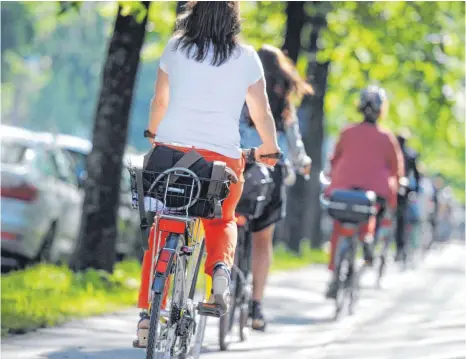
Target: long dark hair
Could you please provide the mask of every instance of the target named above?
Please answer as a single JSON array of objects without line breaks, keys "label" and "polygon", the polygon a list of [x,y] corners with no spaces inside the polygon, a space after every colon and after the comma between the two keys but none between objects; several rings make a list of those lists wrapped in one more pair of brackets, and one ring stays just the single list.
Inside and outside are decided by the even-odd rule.
[{"label": "long dark hair", "polygon": [[282,50],[270,45],[264,45],[259,49],[258,54],[263,66],[265,76],[267,93],[272,113],[276,123],[277,130],[284,131],[285,127],[284,123],[289,119],[284,117],[285,113],[291,114],[291,105],[293,96],[300,97],[304,95],[313,93],[313,89],[299,74],[293,62],[284,54]]},{"label": "long dark hair", "polygon": [[240,22],[239,5],[239,1],[190,1],[185,5],[183,13],[177,18],[176,31],[175,35],[179,38],[175,45],[175,49],[180,49],[186,52],[187,56],[198,62],[204,61],[208,54],[209,47],[213,45],[213,56],[211,64],[215,66],[220,66],[228,60],[238,45],[238,35],[241,30]]}]

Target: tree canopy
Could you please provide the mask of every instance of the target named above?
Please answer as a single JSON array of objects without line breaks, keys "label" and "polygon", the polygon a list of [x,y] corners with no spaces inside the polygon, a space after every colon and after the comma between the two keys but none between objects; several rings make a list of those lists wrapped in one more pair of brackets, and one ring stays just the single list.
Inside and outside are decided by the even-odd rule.
[{"label": "tree canopy", "polygon": [[[379,84],[387,90],[390,102],[390,113],[384,124],[395,131],[406,126],[412,131],[411,145],[420,152],[426,171],[431,174],[442,172],[463,198],[465,165],[464,122],[464,106],[465,83],[464,64],[465,4],[461,2],[306,2],[304,8],[307,20],[319,12],[325,15],[322,36],[319,41],[318,61],[331,63],[325,100],[325,123],[328,136],[334,136],[345,123],[360,119],[355,107],[360,88],[372,83]],[[2,4],[2,121],[42,130],[52,130],[90,137],[102,63],[108,38],[118,3],[83,3],[76,8],[72,7],[58,16],[63,7],[56,2],[14,2]],[[129,143],[141,149],[145,144],[140,135],[147,122],[149,105],[157,69],[157,60],[173,30],[176,14],[176,2],[154,2],[149,9],[146,41],[142,53],[144,63],[139,72],[139,78],[134,99]],[[281,47],[284,41],[286,17],[286,2],[264,1],[260,2],[242,2],[243,38],[256,47],[266,43]],[[298,59],[298,67],[303,76],[306,71],[310,25],[305,23],[302,33],[303,48]],[[127,13],[139,14],[142,10],[141,2],[119,2]]]}]

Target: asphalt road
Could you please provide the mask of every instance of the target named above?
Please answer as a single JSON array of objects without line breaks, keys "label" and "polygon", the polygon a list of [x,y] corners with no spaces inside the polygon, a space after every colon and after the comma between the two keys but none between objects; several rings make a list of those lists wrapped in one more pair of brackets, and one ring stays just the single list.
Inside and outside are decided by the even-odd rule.
[{"label": "asphalt road", "polygon": [[[362,280],[363,292],[355,314],[336,322],[331,320],[333,309],[332,303],[324,299],[323,294],[328,275],[324,267],[316,266],[297,271],[275,275],[271,278],[267,292],[266,311],[270,324],[266,333],[253,333],[247,342],[241,343],[236,340],[227,352],[218,352],[216,320],[210,319],[203,358],[226,359],[230,358],[253,359],[303,358],[322,359],[455,359],[466,358],[465,343],[466,294],[465,277],[466,252],[463,243],[452,243],[439,250],[433,251],[419,267],[412,271],[402,272],[392,265],[388,273],[382,289],[374,290],[374,276],[369,272]],[[121,313],[72,322],[57,328],[43,329],[33,333],[2,339],[1,355],[2,359],[144,359],[143,351],[131,348],[137,320],[137,310],[130,310]]]}]

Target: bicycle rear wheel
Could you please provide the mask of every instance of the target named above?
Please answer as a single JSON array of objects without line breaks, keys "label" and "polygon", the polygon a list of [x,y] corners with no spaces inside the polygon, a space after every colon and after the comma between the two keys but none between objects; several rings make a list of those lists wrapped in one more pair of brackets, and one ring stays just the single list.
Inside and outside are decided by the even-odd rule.
[{"label": "bicycle rear wheel", "polygon": [[250,305],[252,302],[252,285],[251,262],[251,248],[252,242],[251,234],[244,226],[241,232],[243,247],[242,245],[243,251],[240,257],[240,268],[243,274],[244,283],[242,281],[241,292],[241,299],[238,304],[239,312],[239,336],[241,341],[245,341],[248,339],[250,331],[249,325]]},{"label": "bicycle rear wheel", "polygon": [[338,287],[337,294],[335,300],[335,305],[334,318],[335,320],[339,318],[347,300],[349,280],[351,276],[351,257],[350,238],[344,238],[339,247],[338,259],[336,265],[335,269],[337,278]]},{"label": "bicycle rear wheel", "polygon": [[146,351],[146,359],[170,359],[174,354],[176,349],[177,339],[177,329],[184,303],[185,260],[178,255],[183,244],[183,236],[171,234],[168,238],[165,247],[163,248],[159,257],[158,264],[164,262],[165,264],[156,265],[157,274],[154,279],[153,287],[154,291],[151,303],[150,312],[150,324],[147,348]]}]

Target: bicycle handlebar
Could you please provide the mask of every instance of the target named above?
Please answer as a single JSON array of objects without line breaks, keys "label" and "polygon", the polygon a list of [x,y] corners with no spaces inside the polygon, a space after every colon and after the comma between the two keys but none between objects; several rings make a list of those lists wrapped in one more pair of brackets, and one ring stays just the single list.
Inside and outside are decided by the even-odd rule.
[{"label": "bicycle handlebar", "polygon": [[[248,163],[255,163],[256,159],[255,154],[257,149],[255,148],[251,148],[249,149],[243,149],[242,152]],[[269,154],[261,155],[260,154],[260,158],[267,159],[275,159],[279,160],[283,158],[283,154],[281,151],[279,152]],[[144,138],[150,138],[155,139],[156,135],[149,130],[147,129],[143,132]]]},{"label": "bicycle handlebar", "polygon": [[320,182],[325,188],[329,186],[331,182],[331,180],[325,175],[323,171],[321,171],[319,175],[319,178]]},{"label": "bicycle handlebar", "polygon": [[329,201],[326,197],[324,193],[321,193],[319,197],[319,199],[321,204],[324,208],[328,208],[330,202]]},{"label": "bicycle handlebar", "polygon": [[[256,151],[257,149],[253,147],[254,148],[247,149],[243,149],[242,152],[245,158],[247,163],[256,163]],[[275,159],[279,160],[283,158],[283,153],[281,152],[276,152],[276,153],[261,155],[260,154],[260,158],[267,159]]]}]

